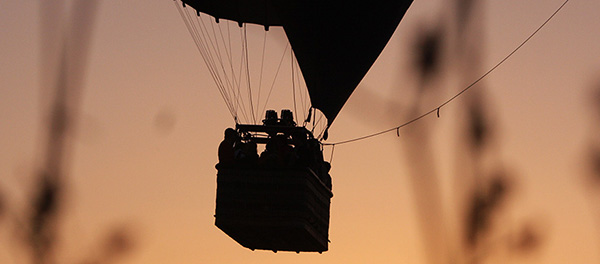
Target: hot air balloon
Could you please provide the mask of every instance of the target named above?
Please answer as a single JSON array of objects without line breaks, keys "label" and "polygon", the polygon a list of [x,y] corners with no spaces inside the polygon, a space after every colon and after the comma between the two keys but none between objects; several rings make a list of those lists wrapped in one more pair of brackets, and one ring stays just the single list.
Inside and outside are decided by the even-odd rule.
[{"label": "hot air balloon", "polygon": [[[407,0],[344,1],[338,0],[182,0],[176,4],[236,124],[236,131],[239,137],[234,145],[255,144],[266,144],[267,151],[275,146],[290,148],[292,152],[302,149],[296,141],[307,142],[305,152],[312,157],[294,165],[264,166],[248,165],[218,166],[215,225],[244,247],[276,251],[321,252],[328,250],[329,208],[332,195],[328,164],[323,161],[321,140],[327,139],[327,131],[348,99],[384,48],[412,2]],[[247,45],[252,38],[260,40],[263,34],[265,44],[267,32],[282,30],[287,45],[282,53],[290,55],[291,87],[276,87],[290,90],[295,100],[293,104],[296,116],[303,115],[307,118],[294,119],[292,110],[282,110],[279,118],[274,110],[266,111],[264,120],[258,118],[262,113],[261,101],[265,106],[276,82],[263,81],[265,52],[271,48],[256,49],[262,66],[253,67],[249,65],[252,50]],[[283,56],[273,71],[276,80],[284,60]],[[264,86],[269,89],[265,100],[256,89]],[[299,98],[306,107],[298,111],[296,105]],[[231,44],[235,38],[242,44]],[[302,92],[308,93],[307,98],[301,96]]]}]

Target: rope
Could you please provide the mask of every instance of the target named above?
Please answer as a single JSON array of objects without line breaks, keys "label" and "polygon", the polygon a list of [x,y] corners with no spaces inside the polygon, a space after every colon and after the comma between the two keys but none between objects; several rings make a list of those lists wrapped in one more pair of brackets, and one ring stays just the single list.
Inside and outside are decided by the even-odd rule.
[{"label": "rope", "polygon": [[253,99],[251,85],[251,81],[249,67],[249,62],[247,34],[247,27],[245,23],[243,26],[243,42],[245,61],[245,70],[247,82],[249,101],[251,112],[253,122],[256,123],[256,116],[253,105]]},{"label": "rope", "polygon": [[258,114],[262,114],[259,112],[258,111],[260,107],[260,102],[262,86],[263,73],[266,47],[267,37],[267,32],[265,29],[263,36],[263,43],[261,60],[260,73],[258,88],[258,93],[257,97],[256,110],[258,113]]},{"label": "rope", "polygon": [[286,54],[286,52],[289,47],[289,43],[288,41],[284,50],[277,69],[270,88],[262,110],[261,113],[264,113],[265,111],[272,92],[279,73]]},{"label": "rope", "polygon": [[[296,94],[296,87],[295,78],[294,65],[293,52],[294,51],[290,50],[290,59],[291,71],[292,91],[293,103],[295,116],[293,117],[298,121],[297,117],[298,117]],[[300,122],[295,122],[298,123]]]},{"label": "rope", "polygon": [[350,143],[363,140],[384,134],[392,131],[396,131],[399,136],[399,129],[409,125],[435,112],[439,118],[439,113],[441,108],[448,104],[460,96],[470,89],[486,77],[507,60],[513,55],[540,31],[546,24],[552,20],[555,16],[570,0],[565,0],[554,12],[551,16],[545,20],[542,24],[512,51],[489,70],[469,85],[453,96],[445,101],[440,105],[417,117],[409,121],[395,127],[371,134],[347,140],[345,140],[333,143],[325,143],[322,145],[332,146]]},{"label": "rope", "polygon": [[333,160],[335,148],[335,144],[334,146],[333,144],[330,156],[330,159],[329,162],[331,166]]},{"label": "rope", "polygon": [[[239,66],[238,71],[239,69],[238,81],[237,86],[232,90],[236,91],[237,88],[237,93],[238,97],[235,99],[237,99],[238,107],[241,103],[241,109],[246,109],[242,95],[241,87],[242,85],[242,79],[244,66],[244,62],[245,56],[241,56],[239,63]],[[239,29],[240,37],[240,42],[243,38],[243,30]],[[241,45],[240,55],[244,53],[244,45]],[[245,121],[250,121],[247,117]]]},{"label": "rope", "polygon": [[204,60],[205,64],[208,66],[209,72],[213,78],[222,97],[230,113],[235,120],[236,116],[235,112],[230,102],[229,104],[228,98],[223,88],[223,85],[214,69],[211,65],[212,65],[208,59],[208,56],[205,49],[202,44],[202,41],[199,40],[200,35],[197,30],[191,19],[187,18],[188,13],[184,11],[176,1],[173,1],[178,11],[196,46],[199,51],[203,56],[201,56]]}]

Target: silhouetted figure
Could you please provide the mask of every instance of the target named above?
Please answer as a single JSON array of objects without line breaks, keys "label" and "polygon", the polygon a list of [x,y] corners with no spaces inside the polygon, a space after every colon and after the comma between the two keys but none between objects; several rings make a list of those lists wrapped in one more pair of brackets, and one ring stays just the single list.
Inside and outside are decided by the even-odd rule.
[{"label": "silhouetted figure", "polygon": [[257,165],[259,157],[258,155],[257,146],[256,142],[250,141],[248,142],[239,144],[240,148],[236,147],[236,153],[235,157],[236,159],[236,163],[237,163],[243,166],[253,166]]},{"label": "silhouetted figure", "polygon": [[292,133],[292,143],[294,146],[294,160],[293,164],[297,167],[309,167],[310,163],[311,152],[308,145],[308,140],[307,135],[304,131],[298,130]]},{"label": "silhouetted figure", "polygon": [[265,150],[260,154],[259,161],[259,165],[262,166],[267,167],[271,167],[272,165],[277,163],[278,156],[277,158],[277,156],[275,142],[274,144],[273,140],[269,140],[266,144],[265,146]]},{"label": "silhouetted figure", "polygon": [[240,141],[235,144],[233,148],[234,152],[234,160],[236,160],[236,161],[241,159],[244,158],[245,154],[244,156],[243,150],[245,147],[246,143]]},{"label": "silhouetted figure", "polygon": [[320,172],[320,164],[323,160],[322,151],[321,153],[320,145],[319,141],[313,138],[307,141],[307,145],[309,153],[309,165],[318,175]]},{"label": "silhouetted figure", "polygon": [[283,135],[277,135],[269,139],[266,145],[265,150],[260,156],[258,163],[266,167],[275,167],[277,168],[288,167],[292,164],[293,150],[291,146],[287,144],[287,137]]},{"label": "silhouetted figure", "polygon": [[309,152],[308,163],[309,161],[309,166],[313,171],[328,188],[332,189],[331,182],[331,178],[328,173],[331,167],[330,163],[324,161],[323,154],[321,148],[321,143],[317,139],[311,138],[307,142]]},{"label": "silhouetted figure", "polygon": [[288,136],[284,135],[277,135],[275,138],[278,148],[277,150],[279,155],[282,159],[281,161],[283,162],[280,164],[286,167],[290,167],[292,165],[293,161],[293,147],[288,144]]},{"label": "silhouetted figure", "polygon": [[330,168],[331,170],[331,165],[329,162],[325,161],[323,161],[322,164],[322,169],[320,177],[321,181],[331,190],[332,190],[332,180],[330,175],[329,174]]},{"label": "silhouetted figure", "polygon": [[237,132],[231,128],[227,128],[224,133],[224,140],[220,144],[218,150],[219,166],[230,166],[234,164],[235,160],[235,155],[234,148],[236,143],[239,139]]}]

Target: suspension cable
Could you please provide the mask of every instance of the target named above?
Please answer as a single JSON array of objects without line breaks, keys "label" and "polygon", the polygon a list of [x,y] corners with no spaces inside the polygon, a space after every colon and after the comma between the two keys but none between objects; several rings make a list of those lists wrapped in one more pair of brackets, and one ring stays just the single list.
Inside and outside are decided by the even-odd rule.
[{"label": "suspension cable", "polygon": [[260,102],[262,86],[263,73],[264,67],[264,63],[266,50],[267,34],[267,30],[264,30],[263,39],[263,45],[261,59],[260,72],[258,90],[257,100],[256,109],[258,115],[262,112],[258,112],[260,106]]},{"label": "suspension cable", "polygon": [[409,125],[435,112],[439,118],[439,113],[441,108],[454,100],[463,94],[474,86],[486,77],[518,51],[522,47],[540,31],[548,22],[552,20],[555,16],[570,0],[565,0],[554,12],[553,14],[549,16],[546,20],[512,51],[485,73],[469,85],[453,96],[445,101],[440,105],[417,117],[409,121],[395,127],[371,134],[347,140],[345,140],[333,143],[325,143],[322,145],[329,145],[334,146],[363,140],[377,136],[394,131],[399,131],[399,129]]},{"label": "suspension cable", "polygon": [[261,112],[261,113],[265,112],[267,104],[269,100],[275,84],[277,78],[281,68],[283,61],[285,57],[286,52],[289,47],[289,42],[287,43],[281,58],[272,83],[263,108]]},{"label": "suspension cable", "polygon": [[189,17],[188,13],[182,9],[182,8],[175,0],[174,3],[180,15],[198,50],[201,54],[204,61],[213,79],[217,85],[217,87],[230,113],[235,120],[236,118],[236,114],[228,100],[227,96],[220,82],[217,74],[211,66],[210,62],[209,62],[207,53],[200,41],[199,35],[193,26],[192,21]]},{"label": "suspension cable", "polygon": [[248,95],[252,119],[255,124],[256,122],[256,117],[253,105],[253,99],[251,85],[251,81],[249,69],[249,61],[247,37],[247,25],[243,23],[243,42],[245,61],[245,70],[247,82]]},{"label": "suspension cable", "polygon": [[296,94],[296,86],[294,72],[294,68],[293,51],[290,51],[290,55],[291,73],[292,88],[292,92],[294,111],[295,115],[294,118],[297,118],[298,112],[297,113]]}]

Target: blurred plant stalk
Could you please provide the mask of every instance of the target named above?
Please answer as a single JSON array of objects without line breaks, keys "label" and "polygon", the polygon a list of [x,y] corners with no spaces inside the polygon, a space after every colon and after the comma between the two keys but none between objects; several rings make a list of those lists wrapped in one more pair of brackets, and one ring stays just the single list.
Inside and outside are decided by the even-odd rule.
[{"label": "blurred plant stalk", "polygon": [[84,82],[94,19],[98,1],[94,0],[74,0],[71,10],[70,17],[64,15],[65,11],[65,1],[41,1],[40,5],[41,53],[41,89],[42,101],[41,108],[47,120],[47,126],[42,126],[43,141],[40,156],[40,166],[32,196],[29,221],[28,243],[31,247],[33,262],[41,264],[56,263],[55,249],[58,242],[60,208],[64,197],[65,179],[68,172],[70,157],[72,150],[72,137],[76,125]]}]

